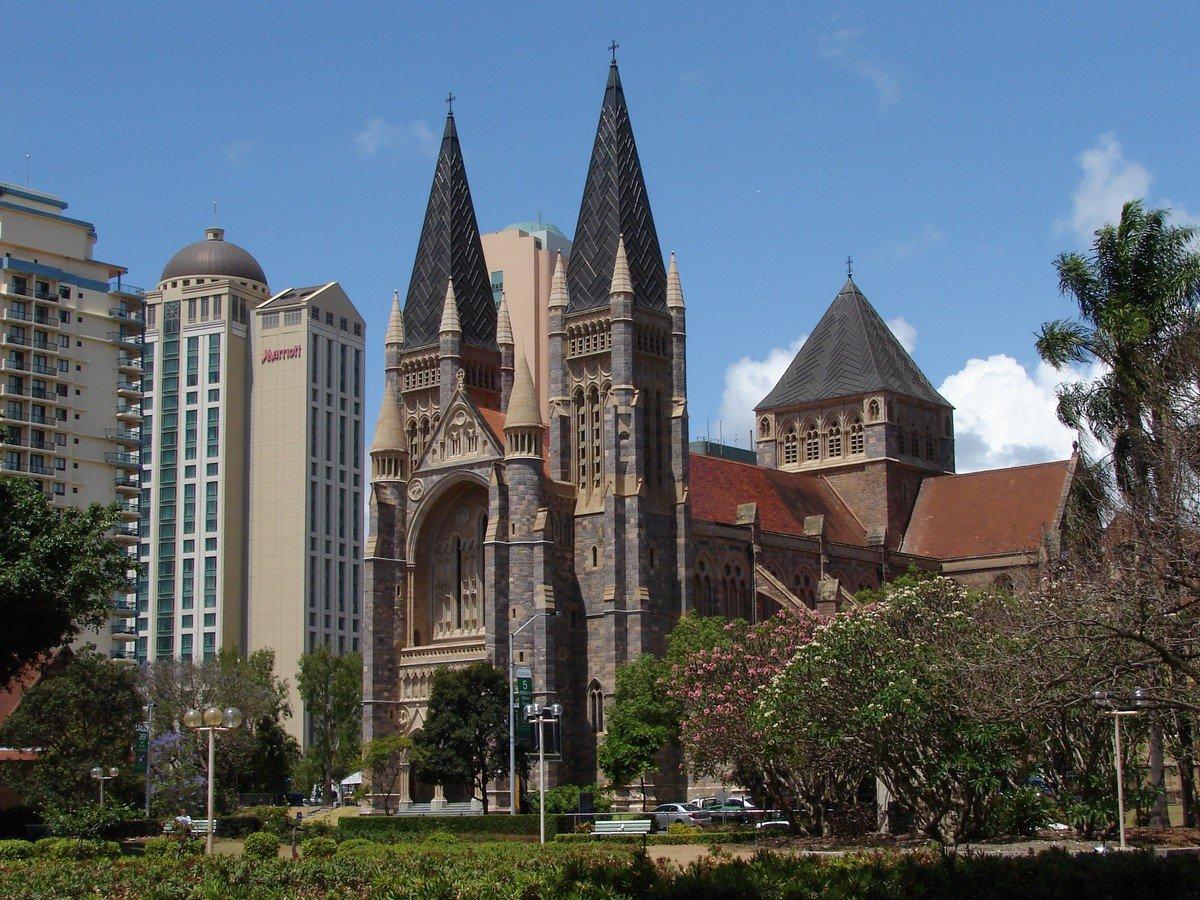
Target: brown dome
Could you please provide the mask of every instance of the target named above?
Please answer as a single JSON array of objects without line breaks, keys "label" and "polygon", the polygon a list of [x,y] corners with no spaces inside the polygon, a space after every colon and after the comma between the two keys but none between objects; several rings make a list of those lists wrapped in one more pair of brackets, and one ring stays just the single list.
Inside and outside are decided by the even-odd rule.
[{"label": "brown dome", "polygon": [[224,240],[224,230],[219,228],[208,228],[205,239],[188,245],[177,252],[167,264],[162,273],[160,282],[181,277],[204,276],[219,276],[246,279],[266,285],[267,280],[261,267],[251,254],[241,247]]}]

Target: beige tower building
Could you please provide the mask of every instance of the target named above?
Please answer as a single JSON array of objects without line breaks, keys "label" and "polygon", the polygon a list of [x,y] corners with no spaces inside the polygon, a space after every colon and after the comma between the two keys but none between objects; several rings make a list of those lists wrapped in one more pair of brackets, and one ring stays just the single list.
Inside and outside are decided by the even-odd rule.
[{"label": "beige tower building", "polygon": [[[276,651],[276,673],[290,681],[296,711],[295,679],[300,653],[320,643],[342,652],[357,650],[361,582],[363,321],[337,282],[271,294],[262,268],[249,252],[225,240],[223,229],[210,228],[203,239],[180,250],[166,265],[156,290],[147,293],[146,396],[141,557],[147,568],[139,595],[138,657],[206,659],[225,646],[248,652],[267,647]],[[297,714],[288,727],[303,739],[303,718]]]},{"label": "beige tower building", "polygon": [[481,235],[481,242],[489,275],[494,302],[499,305],[502,295],[505,300],[514,340],[526,352],[542,407],[543,418],[549,418],[548,318],[547,305],[557,258],[561,254],[565,267],[570,253],[571,242],[556,226],[540,221],[513,224],[502,230]]},{"label": "beige tower building", "polygon": [[[116,534],[133,552],[138,540],[138,449],[140,440],[143,294],[121,280],[127,269],[92,258],[97,235],[94,225],[63,215],[68,203],[49,194],[0,182],[0,473],[25,475],[34,480],[56,507],[119,502],[126,522]],[[135,611],[133,594],[114,599],[114,614],[108,626],[82,636],[77,643],[92,642],[115,658],[134,658]]]}]

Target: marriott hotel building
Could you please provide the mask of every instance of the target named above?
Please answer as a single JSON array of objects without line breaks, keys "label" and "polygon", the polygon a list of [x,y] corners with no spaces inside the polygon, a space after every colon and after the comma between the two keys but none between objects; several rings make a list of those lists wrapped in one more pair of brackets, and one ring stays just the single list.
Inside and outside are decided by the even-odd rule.
[{"label": "marriott hotel building", "polygon": [[[276,651],[276,674],[289,680],[293,710],[301,709],[295,686],[300,653],[321,644],[338,653],[359,650],[362,603],[364,322],[337,282],[271,293],[261,266],[247,251],[225,240],[223,229],[210,228],[204,239],[179,250],[164,269],[156,290],[146,292],[140,555],[146,568],[138,587],[138,657],[208,659],[223,647],[247,653],[266,647]],[[288,726],[303,738],[299,715]]]}]

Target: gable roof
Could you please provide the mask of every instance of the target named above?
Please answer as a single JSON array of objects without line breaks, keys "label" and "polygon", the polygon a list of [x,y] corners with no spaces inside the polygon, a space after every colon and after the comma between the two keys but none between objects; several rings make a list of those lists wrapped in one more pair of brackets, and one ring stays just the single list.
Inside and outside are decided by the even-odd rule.
[{"label": "gable roof", "polygon": [[805,516],[820,515],[825,516],[825,537],[835,542],[866,546],[866,530],[829,484],[820,476],[804,473],[787,472],[700,454],[692,453],[690,459],[690,482],[689,495],[694,519],[735,525],[738,504],[753,502],[757,504],[760,526],[764,531],[803,536]]},{"label": "gable roof", "polygon": [[568,264],[569,312],[608,306],[618,242],[624,237],[635,305],[660,310],[666,310],[666,274],[618,69],[615,61],[610,68]]},{"label": "gable roof", "polygon": [[757,405],[756,410],[800,404],[878,391],[887,391],[948,407],[949,403],[936,391],[889,328],[852,280],[849,278],[773,390]]},{"label": "gable roof", "polygon": [[900,548],[902,552],[944,560],[980,557],[1037,551],[1044,535],[1059,527],[1065,495],[1074,469],[1074,459],[955,475],[945,475],[927,478],[922,482],[910,521]]},{"label": "gable roof", "polygon": [[495,347],[496,312],[460,144],[453,115],[448,115],[404,309],[405,349],[437,344],[448,282],[453,280],[464,345]]}]

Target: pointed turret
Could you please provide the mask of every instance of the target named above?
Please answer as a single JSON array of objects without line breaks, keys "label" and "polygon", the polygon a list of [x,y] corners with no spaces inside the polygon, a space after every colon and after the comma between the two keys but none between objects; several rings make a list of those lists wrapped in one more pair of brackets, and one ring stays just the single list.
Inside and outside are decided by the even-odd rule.
[{"label": "pointed turret", "polygon": [[384,393],[370,451],[372,462],[372,481],[402,480],[406,474],[405,460],[407,452],[399,411],[399,404],[393,391],[389,387]]},{"label": "pointed turret", "polygon": [[667,309],[681,309],[685,307],[684,298],[681,286],[675,255],[673,251],[670,255],[669,269],[667,276]]},{"label": "pointed turret", "polygon": [[439,334],[457,333],[461,334],[462,330],[459,318],[453,277],[447,283],[439,329]]},{"label": "pointed turret", "polygon": [[552,278],[548,304],[548,309],[566,309],[569,304],[569,294],[567,277],[561,253],[557,253],[555,270]]},{"label": "pointed turret", "polygon": [[633,294],[633,290],[623,236],[619,236],[613,268],[613,272],[609,295]]},{"label": "pointed turret", "polygon": [[537,391],[525,356],[522,352],[518,357],[512,394],[508,405],[504,427],[507,446],[506,457],[521,456],[542,456],[543,427]]},{"label": "pointed turret", "polygon": [[571,312],[603,307],[608,303],[618,240],[623,236],[626,247],[630,282],[637,306],[665,310],[665,270],[618,70],[615,61],[610,68],[567,272]]},{"label": "pointed turret", "polygon": [[385,338],[385,345],[401,345],[404,341],[404,321],[399,298],[399,292],[395,290]]},{"label": "pointed turret", "polygon": [[497,343],[499,347],[501,358],[500,362],[501,388],[500,407],[502,411],[507,409],[513,385],[514,361],[514,341],[506,297],[502,291],[497,317]]},{"label": "pointed turret", "polygon": [[496,312],[454,117],[448,115],[404,309],[405,350],[436,344],[443,315],[443,292],[448,281],[453,280],[457,296],[456,318],[460,321],[464,345],[495,348]]},{"label": "pointed turret", "polygon": [[498,345],[502,346],[509,345],[513,345],[514,342],[510,318],[507,306],[506,295],[502,293],[497,312],[497,328],[496,333]]}]

